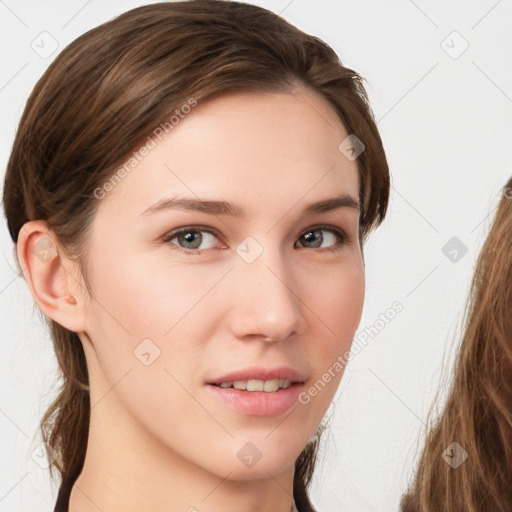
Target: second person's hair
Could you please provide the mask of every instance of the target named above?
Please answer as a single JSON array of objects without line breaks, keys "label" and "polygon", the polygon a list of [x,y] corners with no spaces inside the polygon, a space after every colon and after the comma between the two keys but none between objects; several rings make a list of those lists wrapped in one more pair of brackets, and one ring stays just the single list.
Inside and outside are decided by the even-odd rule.
[{"label": "second person's hair", "polygon": [[[402,500],[401,512],[510,512],[512,508],[512,178],[504,187],[491,228],[479,255],[475,269],[465,313],[464,332],[456,362],[451,388],[441,414],[428,433],[413,484]],[[448,448],[448,461],[442,456]],[[452,457],[454,464],[448,463]]]}]

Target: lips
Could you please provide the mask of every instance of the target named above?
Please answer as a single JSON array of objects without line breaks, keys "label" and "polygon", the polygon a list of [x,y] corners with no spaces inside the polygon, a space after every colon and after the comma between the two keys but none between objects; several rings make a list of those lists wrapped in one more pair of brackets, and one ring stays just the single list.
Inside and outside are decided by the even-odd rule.
[{"label": "lips", "polygon": [[293,368],[281,366],[281,367],[270,368],[266,367],[251,367],[226,374],[207,381],[206,384],[219,385],[226,382],[256,380],[266,381],[275,379],[288,380],[292,383],[301,383],[305,382],[306,378],[305,374],[302,372]]},{"label": "lips", "polygon": [[306,384],[296,383],[284,389],[269,392],[263,391],[247,391],[230,388],[223,388],[217,385],[205,385],[205,393],[217,403],[230,410],[242,415],[259,417],[274,417],[289,411],[299,404],[298,398]]}]

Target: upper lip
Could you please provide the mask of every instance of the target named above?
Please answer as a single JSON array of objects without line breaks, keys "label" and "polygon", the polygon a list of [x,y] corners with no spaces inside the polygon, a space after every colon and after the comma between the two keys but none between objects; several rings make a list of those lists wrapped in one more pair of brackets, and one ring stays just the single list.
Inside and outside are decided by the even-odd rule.
[{"label": "upper lip", "polygon": [[253,380],[260,380],[264,381],[276,379],[289,380],[293,383],[303,383],[306,379],[305,375],[301,372],[290,367],[281,366],[281,367],[270,368],[266,367],[253,367],[231,372],[220,377],[214,379],[207,382],[209,384],[220,384],[226,382]]}]

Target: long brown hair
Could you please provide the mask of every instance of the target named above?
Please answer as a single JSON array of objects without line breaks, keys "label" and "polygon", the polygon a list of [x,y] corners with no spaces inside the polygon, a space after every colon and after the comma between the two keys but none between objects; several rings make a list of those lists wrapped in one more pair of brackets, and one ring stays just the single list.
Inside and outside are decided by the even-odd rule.
[{"label": "long brown hair", "polygon": [[[188,2],[159,3],[136,8],[82,35],[62,51],[35,86],[23,113],[8,164],[4,190],[4,207],[10,233],[14,243],[24,222],[37,219],[45,220],[68,257],[75,258],[86,276],[87,235],[98,201],[96,193],[158,126],[168,126],[170,116],[185,105],[238,88],[287,93],[300,84],[326,98],[338,114],[346,129],[364,144],[364,150],[357,158],[361,201],[360,232],[362,241],[385,217],[390,186],[387,160],[361,76],[343,65],[333,50],[318,38],[306,34],[268,10],[241,2],[218,0],[193,0]],[[41,421],[42,438],[56,451],[57,457],[49,469],[57,469],[62,479],[60,496],[67,496],[82,468],[86,451],[90,410],[87,367],[79,336],[48,319],[62,377],[60,393]],[[300,512],[314,511],[306,493],[314,470],[318,443],[318,438],[307,445],[295,464],[294,497]]]},{"label": "long brown hair", "polygon": [[413,484],[401,503],[401,512],[509,512],[512,508],[512,178],[506,184],[489,232],[478,257],[464,316],[464,331],[455,364],[452,382],[444,408],[428,433]]}]

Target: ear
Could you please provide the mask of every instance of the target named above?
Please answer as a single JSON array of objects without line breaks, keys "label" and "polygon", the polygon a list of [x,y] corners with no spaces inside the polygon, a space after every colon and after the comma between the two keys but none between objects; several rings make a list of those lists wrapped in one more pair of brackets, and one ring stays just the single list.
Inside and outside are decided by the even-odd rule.
[{"label": "ear", "polygon": [[66,258],[53,233],[44,221],[37,220],[25,223],[20,230],[16,249],[19,262],[24,278],[37,305],[44,314],[69,330],[75,332],[85,332],[85,306],[88,295],[77,263]]}]

